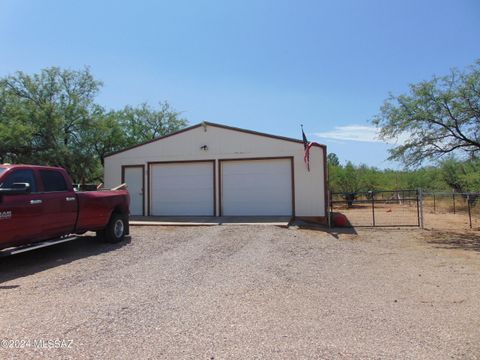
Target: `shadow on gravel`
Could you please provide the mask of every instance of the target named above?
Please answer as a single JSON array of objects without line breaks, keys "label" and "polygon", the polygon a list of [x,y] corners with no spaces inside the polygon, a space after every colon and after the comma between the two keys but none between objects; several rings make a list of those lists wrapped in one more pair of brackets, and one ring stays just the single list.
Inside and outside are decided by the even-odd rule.
[{"label": "shadow on gravel", "polygon": [[451,249],[459,249],[480,252],[480,234],[467,232],[462,233],[452,232],[446,232],[434,231],[427,235],[426,239],[429,244],[433,244],[436,248]]},{"label": "shadow on gravel", "polygon": [[329,228],[328,226],[309,222],[296,220],[289,226],[294,227],[301,229],[314,230],[322,231],[331,235],[338,239],[340,235],[358,235],[354,227],[339,227]]},{"label": "shadow on gravel", "polygon": [[[37,273],[52,268],[85,258],[116,250],[126,245],[131,241],[129,237],[122,242],[117,244],[111,244],[102,242],[91,236],[82,236],[75,240],[23,253],[0,258],[0,284],[9,281]],[[0,286],[0,291],[17,288],[19,285]]]},{"label": "shadow on gravel", "polygon": [[339,235],[358,235],[354,227],[348,227],[344,228],[338,227],[333,228],[329,229],[329,233],[333,236],[338,239],[339,237]]}]

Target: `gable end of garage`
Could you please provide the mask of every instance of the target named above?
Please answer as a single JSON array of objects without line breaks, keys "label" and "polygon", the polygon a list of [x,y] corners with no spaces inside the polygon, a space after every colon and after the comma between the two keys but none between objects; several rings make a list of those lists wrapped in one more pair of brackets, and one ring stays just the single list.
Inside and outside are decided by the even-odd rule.
[{"label": "gable end of garage", "polygon": [[[298,139],[275,135],[246,129],[235,127],[209,122],[202,122],[166,135],[135,145],[107,154],[104,158],[110,157],[117,154],[122,153],[135,148],[171,137],[188,131],[193,130],[202,126],[210,126],[238,132],[270,138],[280,140],[297,143],[303,144],[303,141]],[[315,143],[312,145],[326,149],[326,145]]]}]

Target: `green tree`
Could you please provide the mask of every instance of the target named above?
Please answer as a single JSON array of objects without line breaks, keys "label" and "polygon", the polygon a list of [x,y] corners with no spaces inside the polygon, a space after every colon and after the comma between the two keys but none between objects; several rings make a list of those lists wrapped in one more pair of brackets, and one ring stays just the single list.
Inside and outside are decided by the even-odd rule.
[{"label": "green tree", "polygon": [[464,192],[480,192],[480,160],[470,160],[464,164],[464,173],[461,177],[461,181],[462,187]]},{"label": "green tree", "polygon": [[56,67],[42,70],[39,74],[30,75],[20,72],[0,80],[0,93],[2,106],[0,108],[0,143],[2,144],[1,155],[4,161],[23,162],[32,162],[62,166],[68,169],[73,176],[79,178],[83,177],[76,164],[90,162],[90,154],[85,153],[86,144],[80,134],[91,125],[94,106],[93,101],[102,83],[94,79],[88,68],[80,71],[62,70]]},{"label": "green tree", "polygon": [[382,190],[383,188],[382,183],[380,179],[380,171],[373,167],[369,167],[366,165],[359,165],[356,169],[359,185],[358,187],[360,191],[367,191]]},{"label": "green tree", "polygon": [[353,163],[349,162],[341,169],[338,175],[338,187],[341,192],[350,193],[357,193],[360,189],[360,185],[359,174]]},{"label": "green tree", "polygon": [[329,153],[327,157],[327,161],[329,165],[335,166],[339,166],[340,164],[340,162],[338,156],[334,153]]},{"label": "green tree", "polygon": [[120,125],[124,128],[127,145],[132,145],[142,143],[173,132],[185,127],[188,123],[185,119],[181,118],[181,114],[173,109],[168,102],[164,101],[159,103],[158,109],[152,107],[145,102],[137,107],[127,106],[123,109],[112,114],[118,121]]},{"label": "green tree", "polygon": [[453,157],[451,157],[441,162],[440,167],[441,175],[444,181],[451,190],[458,192],[478,192],[480,189],[480,160],[475,160],[459,161]]},{"label": "green tree", "polygon": [[188,125],[188,121],[180,117],[180,113],[174,110],[167,101],[158,103],[160,108],[156,109],[145,103],[136,107],[132,106],[126,106],[123,110],[106,112],[104,108],[98,107],[94,113],[94,122],[92,127],[85,136],[88,136],[90,142],[96,155],[104,165],[104,157],[108,154],[126,147],[139,144],[171,133],[179,130]]},{"label": "green tree", "polygon": [[108,153],[158,137],[180,129],[187,124],[186,120],[180,118],[179,113],[173,110],[167,102],[160,103],[159,110],[144,104],[137,107],[127,106],[121,111],[107,111],[94,101],[102,85],[101,81],[96,81],[88,68],[77,71],[51,67],[32,75],[18,72],[13,75],[0,79],[0,162],[29,163],[61,166],[67,169],[75,182],[101,181],[103,160]]},{"label": "green tree", "polygon": [[104,163],[104,157],[108,154],[126,147],[132,145],[127,139],[126,129],[123,128],[117,116],[117,112],[113,111],[108,112],[99,105],[93,115],[94,120],[91,127],[86,131],[84,135],[88,143],[91,144],[91,151],[100,162],[103,167]]},{"label": "green tree", "polygon": [[382,107],[379,114],[373,119],[373,123],[380,128],[380,137],[385,140],[406,138],[405,140],[394,147],[390,152],[390,160],[401,160],[406,166],[418,166],[425,160],[438,159],[444,155],[456,152],[471,158],[477,157],[480,151],[480,60],[466,71],[452,70],[451,74],[443,77],[435,77],[431,80],[410,85],[410,93],[397,96],[390,95]]}]

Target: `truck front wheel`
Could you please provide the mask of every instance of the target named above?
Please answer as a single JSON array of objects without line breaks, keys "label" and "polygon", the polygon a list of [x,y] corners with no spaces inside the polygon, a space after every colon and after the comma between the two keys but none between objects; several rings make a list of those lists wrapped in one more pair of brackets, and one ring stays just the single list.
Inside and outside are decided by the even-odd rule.
[{"label": "truck front wheel", "polygon": [[111,218],[107,226],[104,230],[97,232],[97,236],[107,242],[112,243],[117,243],[123,241],[128,231],[128,224],[126,218],[120,214],[114,213]]}]

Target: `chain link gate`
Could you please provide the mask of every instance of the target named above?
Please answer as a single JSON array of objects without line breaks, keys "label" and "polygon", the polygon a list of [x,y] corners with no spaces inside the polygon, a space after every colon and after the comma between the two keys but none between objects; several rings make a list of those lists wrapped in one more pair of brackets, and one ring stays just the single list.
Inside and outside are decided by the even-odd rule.
[{"label": "chain link gate", "polygon": [[421,193],[417,190],[398,190],[394,191],[374,191],[350,193],[330,193],[330,204],[332,219],[336,213],[340,213],[346,216],[348,221],[348,226],[362,227],[387,227],[396,226],[401,227],[420,227],[422,218],[421,203]]}]

